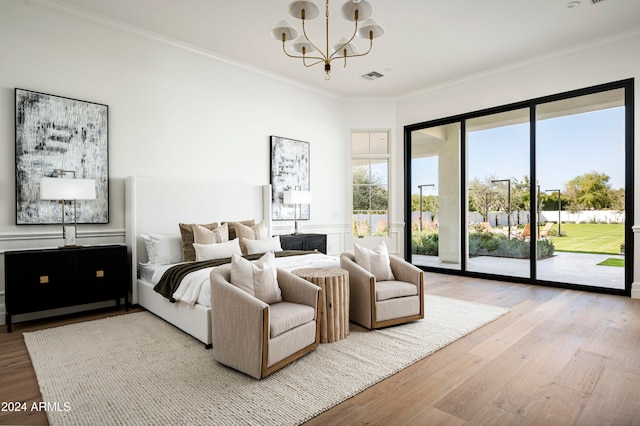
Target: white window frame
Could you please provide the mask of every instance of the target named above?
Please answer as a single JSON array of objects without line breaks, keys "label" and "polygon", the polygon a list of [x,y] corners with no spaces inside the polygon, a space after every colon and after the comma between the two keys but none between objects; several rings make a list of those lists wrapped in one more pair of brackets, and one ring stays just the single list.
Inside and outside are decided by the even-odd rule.
[{"label": "white window frame", "polygon": [[[392,233],[392,210],[391,206],[392,194],[392,181],[393,177],[392,170],[392,152],[391,129],[353,129],[350,131],[349,146],[349,153],[350,157],[349,166],[349,178],[350,188],[349,192],[350,218],[349,222],[350,226],[349,235],[353,238],[390,238]],[[386,160],[388,169],[387,172],[387,234],[383,236],[370,234],[362,236],[354,234],[353,229],[354,224],[353,217],[354,212],[353,197],[353,164],[354,160]],[[374,133],[386,133],[387,137],[387,154],[353,154],[353,135],[365,133],[370,135]]]}]

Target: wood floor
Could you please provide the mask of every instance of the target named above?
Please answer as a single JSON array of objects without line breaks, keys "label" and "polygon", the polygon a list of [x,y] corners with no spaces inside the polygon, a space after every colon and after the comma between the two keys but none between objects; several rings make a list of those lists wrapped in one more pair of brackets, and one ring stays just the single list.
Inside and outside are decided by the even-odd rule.
[{"label": "wood floor", "polygon": [[[308,425],[352,425],[365,424],[390,425],[640,425],[640,301],[623,297],[434,274],[426,274],[425,289],[428,293],[511,308],[510,313],[309,421]],[[41,398],[35,376],[22,337],[22,332],[123,313],[119,310],[15,325],[13,334],[0,329],[0,402],[25,401],[29,407]],[[0,424],[47,424],[44,412],[29,411],[20,413],[0,412]]]}]

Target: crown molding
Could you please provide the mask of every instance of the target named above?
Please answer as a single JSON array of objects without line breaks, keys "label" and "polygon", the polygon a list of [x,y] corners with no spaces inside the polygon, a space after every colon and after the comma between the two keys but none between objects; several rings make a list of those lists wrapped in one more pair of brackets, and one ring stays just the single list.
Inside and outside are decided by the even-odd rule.
[{"label": "crown molding", "polygon": [[483,78],[533,65],[535,65],[555,59],[564,57],[627,40],[640,37],[640,30],[632,30],[593,41],[588,42],[534,57],[477,73],[430,86],[425,88],[395,97],[396,101],[409,100],[413,98],[421,96],[443,89],[474,81]]},{"label": "crown molding", "polygon": [[109,17],[55,0],[16,0],[28,5],[35,5],[70,16],[117,31],[137,37],[177,51],[242,69],[273,80],[326,97],[341,101],[345,101],[344,97],[331,92],[320,89],[314,86],[304,84],[300,82],[249,64],[239,61],[230,58],[202,48],[123,22],[114,18]]}]

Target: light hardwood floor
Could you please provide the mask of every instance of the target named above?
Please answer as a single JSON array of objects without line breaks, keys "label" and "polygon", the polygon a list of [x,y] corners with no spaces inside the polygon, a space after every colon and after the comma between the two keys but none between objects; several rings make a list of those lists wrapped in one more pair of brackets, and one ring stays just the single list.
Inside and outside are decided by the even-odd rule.
[{"label": "light hardwood floor", "polygon": [[[624,297],[435,274],[425,274],[425,289],[428,293],[511,308],[510,313],[448,346],[311,420],[308,425],[349,425],[366,424],[389,425],[633,425],[640,424],[640,301]],[[29,406],[41,398],[35,377],[22,337],[22,332],[123,313],[119,310],[16,325],[11,335],[0,329],[0,401],[26,401]],[[41,412],[12,413],[0,412],[0,424],[46,424],[46,415]]]}]

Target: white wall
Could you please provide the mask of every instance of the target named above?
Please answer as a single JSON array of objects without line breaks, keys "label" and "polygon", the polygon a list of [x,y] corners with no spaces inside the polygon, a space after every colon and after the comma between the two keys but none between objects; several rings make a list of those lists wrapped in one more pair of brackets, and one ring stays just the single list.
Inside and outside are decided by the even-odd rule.
[{"label": "white wall", "polygon": [[[640,54],[640,31],[613,39],[606,40],[591,46],[586,46],[544,58],[540,58],[482,75],[474,76],[398,100],[397,109],[397,125],[399,134],[404,126],[540,97],[572,90],[635,77],[635,96],[634,141],[640,141]],[[627,219],[633,224],[637,224],[640,213],[640,180],[636,173],[635,182],[635,207],[636,217]],[[640,260],[639,237],[636,233],[634,264],[635,282],[639,282],[640,272]],[[636,149],[634,160],[637,170],[640,166],[640,150]],[[640,284],[634,284],[633,297],[640,297]]]},{"label": "white wall", "polygon": [[[110,224],[106,225],[80,225],[80,244],[124,242],[124,178],[131,175],[175,177],[269,184],[270,152],[269,135],[276,135],[311,142],[311,186],[314,198],[310,221],[301,223],[304,231],[329,233],[328,249],[331,254],[342,251],[347,220],[344,175],[333,171],[345,168],[344,148],[346,136],[340,99],[217,58],[171,45],[164,40],[147,36],[32,3],[16,0],[1,0],[0,5],[0,197],[0,250],[35,247],[54,247],[62,243],[60,226],[15,226],[15,192],[14,87],[109,105]],[[0,256],[0,314],[4,312],[4,259]],[[274,233],[289,233],[293,228],[293,222],[275,222]]]}]

